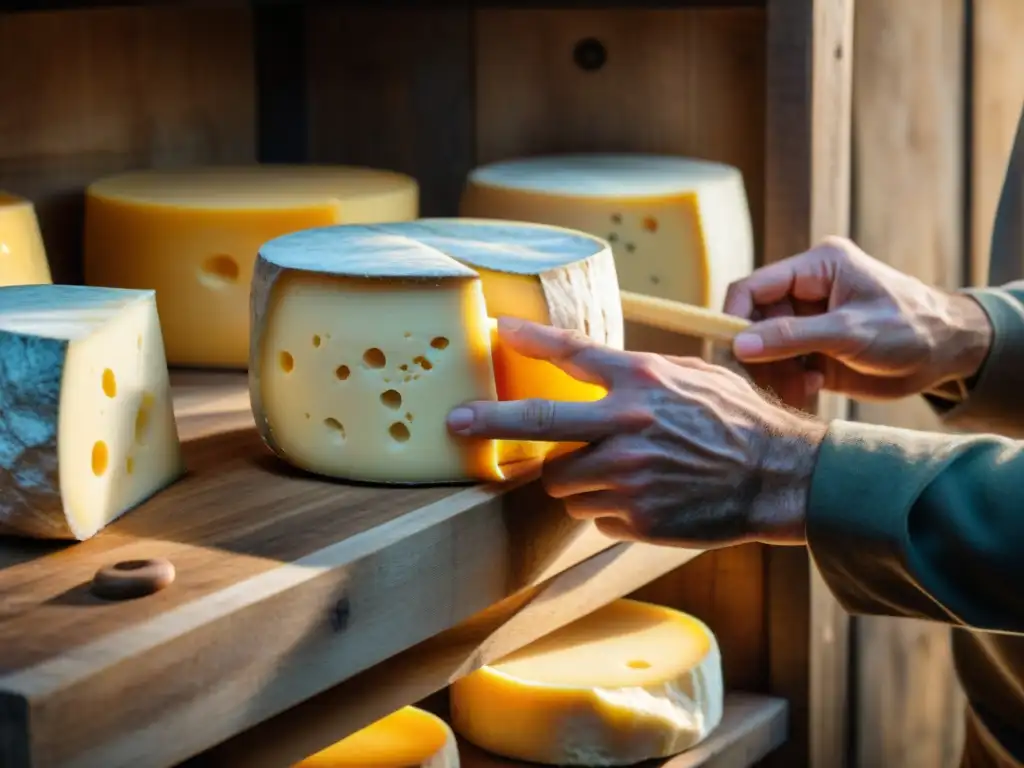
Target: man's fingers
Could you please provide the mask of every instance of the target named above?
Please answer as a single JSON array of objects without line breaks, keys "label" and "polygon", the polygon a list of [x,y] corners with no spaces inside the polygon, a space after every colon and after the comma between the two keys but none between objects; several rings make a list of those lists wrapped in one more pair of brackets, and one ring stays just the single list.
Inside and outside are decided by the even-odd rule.
[{"label": "man's fingers", "polygon": [[606,400],[589,402],[570,402],[536,399],[493,402],[484,401],[467,403],[454,409],[448,416],[449,430],[457,435],[500,439],[516,439],[561,442],[594,442],[604,437],[646,425],[647,414],[615,411]]},{"label": "man's fingers", "polygon": [[733,340],[733,351],[737,359],[745,363],[761,363],[779,361],[815,353],[835,357],[853,354],[863,346],[863,341],[848,314],[840,310],[815,316],[801,317],[792,316],[772,318],[752,325]]},{"label": "man's fingers", "polygon": [[522,356],[551,362],[578,380],[610,388],[629,369],[630,353],[606,347],[579,333],[508,317],[502,317],[497,320],[501,342]]},{"label": "man's fingers", "polygon": [[833,247],[821,246],[773,263],[756,270],[750,275],[729,286],[724,306],[724,312],[735,316],[751,319],[756,308],[773,304],[787,299],[805,302],[820,302],[830,297],[840,253]]}]

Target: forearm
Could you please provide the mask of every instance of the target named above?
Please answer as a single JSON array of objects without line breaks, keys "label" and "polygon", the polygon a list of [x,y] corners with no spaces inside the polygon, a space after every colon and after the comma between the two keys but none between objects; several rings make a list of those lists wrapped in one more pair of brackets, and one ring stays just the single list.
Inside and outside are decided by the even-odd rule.
[{"label": "forearm", "polygon": [[826,581],[847,610],[856,613],[922,618],[986,630],[1024,633],[1024,594],[1013,586],[1024,582],[1024,559],[1019,552],[1024,541],[1024,444],[994,436],[958,436],[917,432],[834,421],[821,448],[811,486],[807,526],[808,546]]}]

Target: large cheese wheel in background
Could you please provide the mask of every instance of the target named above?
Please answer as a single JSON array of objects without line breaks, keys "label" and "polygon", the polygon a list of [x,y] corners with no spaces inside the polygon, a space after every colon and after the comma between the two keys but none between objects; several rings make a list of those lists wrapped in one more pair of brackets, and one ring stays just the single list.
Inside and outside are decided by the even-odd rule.
[{"label": "large cheese wheel in background", "polygon": [[85,225],[85,281],[91,285],[156,290],[168,357],[171,365],[244,368],[248,359],[249,289],[255,257],[261,243],[286,233],[316,226],[345,223],[409,220],[418,216],[418,186],[412,178],[397,173],[354,167],[265,165],[261,166],[136,171],[101,179],[87,187]]},{"label": "large cheese wheel in background", "polygon": [[293,768],[459,768],[458,750],[453,733],[444,721],[432,714],[408,705],[296,764]]},{"label": "large cheese wheel in background", "polygon": [[171,402],[169,380],[154,292],[57,285],[0,287],[0,433],[0,532],[43,538],[86,540],[128,510],[177,479],[184,470]]},{"label": "large cheese wheel in background", "polygon": [[551,765],[608,766],[633,764],[682,752],[703,740],[721,722],[724,698],[721,662],[717,641],[708,627],[692,616],[659,606],[622,598],[494,663],[454,682],[450,689],[452,724],[457,735],[499,756]]},{"label": "large cheese wheel in background", "polygon": [[399,483],[427,483],[501,479],[500,464],[545,452],[546,446],[455,437],[449,434],[445,418],[454,407],[466,401],[537,397],[565,400],[592,400],[605,396],[604,388],[575,381],[549,363],[528,360],[494,341],[492,318],[495,311],[582,332],[601,342],[621,347],[622,320],[613,260],[606,243],[585,234],[548,226],[451,219],[424,219],[412,222],[315,228],[279,237],[261,247],[252,283],[252,338],[249,371],[251,400],[257,425],[266,443],[282,458],[307,471],[343,479]]},{"label": "large cheese wheel in background", "polygon": [[[460,205],[460,215],[546,223],[584,231],[608,240],[615,255],[619,282],[621,289],[716,309],[722,306],[729,283],[753,271],[754,253],[751,217],[741,172],[728,165],[682,157],[629,154],[575,154],[512,159],[476,168],[469,175]],[[626,347],[636,348],[630,329]],[[649,339],[659,335],[649,329],[643,333]]]},{"label": "large cheese wheel in background", "polygon": [[0,286],[47,284],[53,282],[34,206],[29,200],[0,191]]}]

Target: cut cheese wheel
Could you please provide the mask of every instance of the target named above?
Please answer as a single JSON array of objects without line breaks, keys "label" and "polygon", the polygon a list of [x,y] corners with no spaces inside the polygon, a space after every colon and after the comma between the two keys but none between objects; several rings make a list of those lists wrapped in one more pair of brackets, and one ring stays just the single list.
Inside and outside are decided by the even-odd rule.
[{"label": "cut cheese wheel", "polygon": [[177,479],[184,470],[171,401],[169,381],[154,292],[57,285],[0,287],[0,419],[0,465],[4,471],[0,499],[0,532],[50,539],[88,539],[128,510]]},{"label": "cut cheese wheel", "polygon": [[408,220],[418,216],[418,186],[412,178],[396,173],[355,167],[266,165],[259,166],[137,171],[97,180],[86,190],[85,277],[89,285],[156,290],[169,361],[172,365],[245,368],[248,358],[249,287],[256,253],[263,242],[286,233],[326,224]]},{"label": "cut cheese wheel", "polygon": [[281,457],[304,470],[338,478],[389,483],[428,483],[502,479],[501,464],[531,453],[523,444],[456,437],[449,434],[445,420],[452,409],[465,401],[534,397],[568,400],[594,399],[605,395],[602,388],[581,384],[550,364],[529,360],[502,345],[492,350],[493,311],[584,332],[603,343],[621,346],[622,323],[613,261],[607,246],[596,238],[559,228],[502,222],[426,219],[412,222],[315,228],[275,238],[261,248],[252,284],[252,356],[249,367],[251,399],[256,422],[266,443]]},{"label": "cut cheese wheel", "polygon": [[[754,266],[752,221],[741,172],[728,165],[682,157],[629,154],[582,154],[545,156],[508,160],[477,168],[469,174],[459,210],[462,216],[537,222],[578,229],[608,240],[614,252],[620,285],[623,290],[709,307],[721,307],[729,284],[751,272]],[[658,339],[658,332],[644,331],[646,339]],[[635,347],[632,332],[626,346]]]},{"label": "cut cheese wheel", "polygon": [[453,733],[447,724],[436,716],[415,707],[407,706],[391,714],[296,764],[296,768],[459,768],[458,750]]},{"label": "cut cheese wheel", "polygon": [[8,193],[0,192],[0,286],[47,284],[53,282],[34,206],[28,200]]},{"label": "cut cheese wheel", "polygon": [[496,755],[544,764],[594,766],[628,765],[681,752],[701,742],[722,720],[724,694],[720,654],[715,637],[705,624],[686,613],[623,598],[539,640],[495,664],[486,666],[451,684],[452,725],[459,736]]}]

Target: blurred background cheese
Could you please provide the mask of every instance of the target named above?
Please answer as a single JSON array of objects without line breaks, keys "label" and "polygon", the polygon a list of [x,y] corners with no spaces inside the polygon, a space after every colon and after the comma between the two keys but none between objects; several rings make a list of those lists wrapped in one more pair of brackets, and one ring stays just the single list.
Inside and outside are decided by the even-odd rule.
[{"label": "blurred background cheese", "polygon": [[621,348],[622,325],[613,258],[605,243],[588,235],[548,226],[453,219],[424,220],[367,226],[349,225],[309,229],[273,239],[260,248],[252,286],[253,336],[249,369],[252,410],[265,441],[282,458],[307,471],[345,479],[381,482],[422,483],[501,479],[499,465],[540,451],[524,444],[459,438],[449,435],[445,418],[454,407],[466,401],[535,397],[582,401],[604,396],[604,388],[577,382],[548,363],[528,360],[500,343],[494,353],[492,338],[494,310],[581,332]]},{"label": "blurred background cheese", "polygon": [[90,185],[86,192],[84,261],[86,283],[92,285],[156,290],[168,357],[171,365],[244,368],[248,357],[249,287],[254,259],[260,244],[279,235],[310,227],[340,223],[408,220],[418,216],[418,186],[412,178],[401,174],[365,168],[329,166],[266,166],[135,171],[101,179]]},{"label": "blurred background cheese", "polygon": [[29,200],[0,191],[0,286],[7,286],[52,283],[52,278],[34,206]]},{"label": "blurred background cheese", "polygon": [[153,292],[59,285],[0,287],[0,483],[0,532],[55,539],[87,539],[128,510],[177,479],[184,471],[170,396],[169,378]]},{"label": "blurred background cheese", "polygon": [[[729,283],[752,272],[754,261],[752,219],[740,170],[727,165],[684,157],[631,154],[571,154],[512,159],[476,168],[468,177],[460,205],[460,215],[546,223],[584,231],[609,241],[615,255],[621,289],[706,307],[721,308]],[[700,348],[669,333],[627,323],[625,347],[680,354],[680,344]]]},{"label": "blurred background cheese", "polygon": [[438,717],[415,707],[407,706],[391,714],[296,764],[293,768],[459,768],[459,759],[454,736],[448,725]]},{"label": "blurred background cheese", "polygon": [[452,725],[457,735],[499,756],[551,765],[608,766],[633,764],[682,752],[703,740],[722,720],[724,691],[720,654],[715,636],[704,624],[692,616],[660,606],[622,598],[494,663],[454,682],[450,688]]}]

